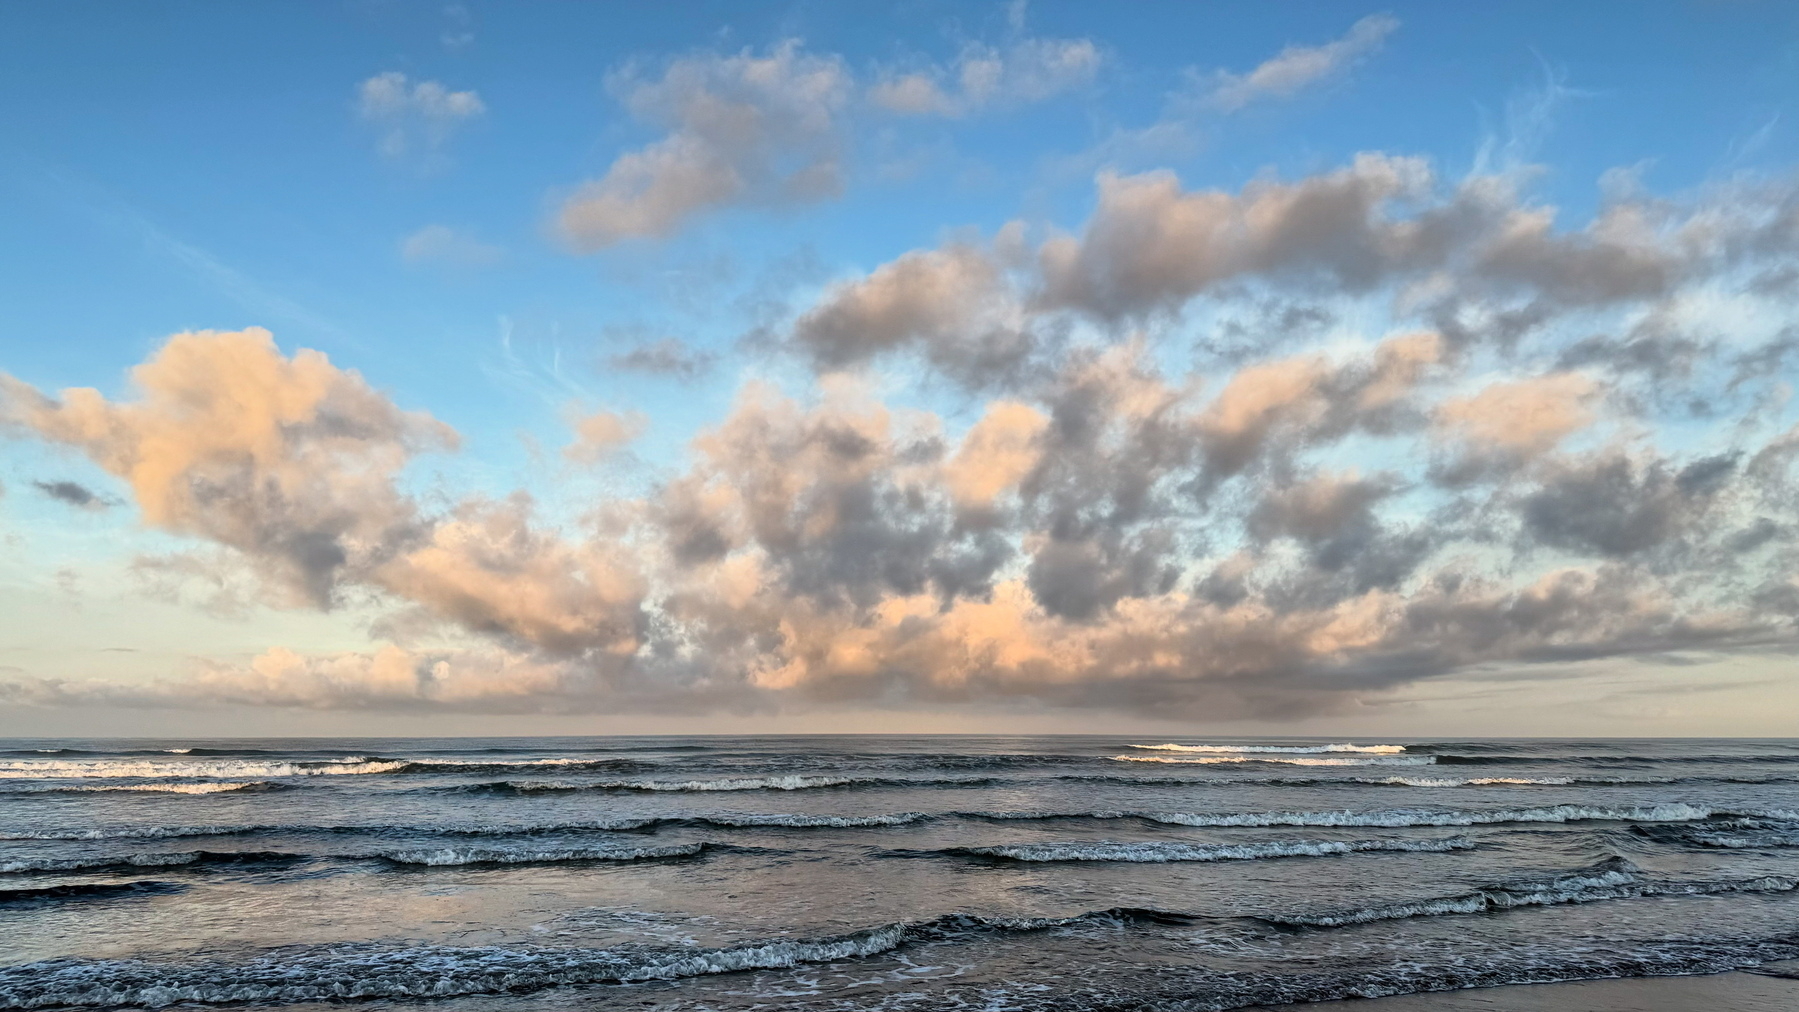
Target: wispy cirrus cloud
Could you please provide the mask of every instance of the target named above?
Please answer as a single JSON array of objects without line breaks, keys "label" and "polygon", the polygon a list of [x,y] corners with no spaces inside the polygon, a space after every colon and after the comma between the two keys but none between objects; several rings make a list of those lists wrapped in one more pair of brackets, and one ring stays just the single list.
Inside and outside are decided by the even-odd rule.
[{"label": "wispy cirrus cloud", "polygon": [[1304,90],[1338,77],[1379,49],[1389,35],[1399,28],[1400,22],[1389,14],[1376,14],[1361,18],[1341,38],[1319,45],[1289,45],[1273,57],[1242,74],[1217,70],[1205,84],[1208,104],[1224,112],[1235,112],[1256,102],[1290,98]]}]

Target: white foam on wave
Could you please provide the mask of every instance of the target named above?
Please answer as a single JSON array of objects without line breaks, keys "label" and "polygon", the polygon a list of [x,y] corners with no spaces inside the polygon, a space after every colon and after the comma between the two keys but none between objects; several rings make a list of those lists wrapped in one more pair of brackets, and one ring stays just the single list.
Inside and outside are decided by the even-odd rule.
[{"label": "white foam on wave", "polygon": [[1332,927],[1425,916],[1478,913],[1527,907],[1578,904],[1619,899],[1720,895],[1740,893],[1784,893],[1799,889],[1799,879],[1774,875],[1738,880],[1686,881],[1659,881],[1646,879],[1628,862],[1612,862],[1542,880],[1506,883],[1455,896],[1394,903],[1346,911],[1267,918],[1280,923]]},{"label": "white foam on wave", "polygon": [[606,756],[582,757],[518,758],[438,757],[415,758],[408,761],[414,765],[427,766],[481,767],[503,768],[514,767],[550,767],[600,765],[630,760],[626,757]]},{"label": "white foam on wave", "polygon": [[1466,826],[1505,823],[1562,823],[1582,821],[1677,822],[1704,820],[1715,814],[1731,814],[1704,807],[1675,803],[1646,806],[1605,807],[1570,805],[1522,809],[1472,810],[1397,809],[1364,811],[1267,812],[1221,814],[1207,813],[1142,813],[1142,817],[1161,823],[1201,827],[1254,827],[1281,826],[1393,828]]},{"label": "white foam on wave", "polygon": [[372,855],[396,863],[437,867],[482,864],[517,864],[585,861],[627,861],[694,856],[704,849],[702,842],[675,845],[642,847],[603,847],[550,849],[528,848],[457,847],[387,851]]},{"label": "white foam on wave", "polygon": [[1276,753],[1299,754],[1340,753],[1395,754],[1406,752],[1406,746],[1393,744],[1359,745],[1346,743],[1315,745],[1246,745],[1212,744],[1189,745],[1166,743],[1146,745],[1133,744],[1126,747],[1145,750],[1206,753]]},{"label": "white foam on wave", "polygon": [[[1387,784],[1429,788],[1479,786],[1516,785],[1543,785],[1566,786],[1577,782],[1575,777],[1545,777],[1539,778],[1517,777],[1435,778],[1422,778],[1394,776],[1376,780],[1359,780],[1355,782]],[[1622,784],[1631,781],[1617,781]]]},{"label": "white foam on wave", "polygon": [[777,790],[788,791],[815,788],[826,788],[858,783],[857,779],[844,777],[788,775],[784,776],[745,778],[724,778],[708,780],[682,781],[627,781],[606,783],[597,786],[610,789],[661,792],[720,792],[758,790]]},{"label": "white foam on wave", "polygon": [[234,759],[149,760],[142,759],[70,760],[0,760],[0,780],[87,779],[136,778],[145,779],[183,779],[375,774],[397,771],[408,765],[406,761],[371,761],[362,755],[343,758],[300,762]]},{"label": "white foam on wave", "polygon": [[1030,862],[1110,862],[1143,863],[1206,862],[1337,855],[1377,851],[1422,852],[1445,852],[1472,848],[1474,844],[1462,836],[1438,840],[1362,840],[1340,841],[1299,840],[1263,841],[1241,844],[1217,845],[1166,842],[1086,842],[1048,843],[958,848],[955,852]]},{"label": "white foam on wave", "polygon": [[80,786],[53,788],[59,792],[126,792],[165,793],[199,795],[222,793],[271,786],[267,781],[224,781],[214,782],[92,786]]},{"label": "white foam on wave", "polygon": [[847,816],[816,814],[795,814],[723,813],[692,817],[694,821],[722,827],[827,828],[853,828],[904,825],[929,818],[925,813],[914,812],[860,816]]},{"label": "white foam on wave", "polygon": [[1115,761],[1188,765],[1214,765],[1248,763],[1274,763],[1303,766],[1427,765],[1435,763],[1435,757],[1428,755],[1373,754],[1337,757],[1256,754],[1252,755],[1212,755],[1178,758],[1163,756],[1120,755],[1109,757]]}]

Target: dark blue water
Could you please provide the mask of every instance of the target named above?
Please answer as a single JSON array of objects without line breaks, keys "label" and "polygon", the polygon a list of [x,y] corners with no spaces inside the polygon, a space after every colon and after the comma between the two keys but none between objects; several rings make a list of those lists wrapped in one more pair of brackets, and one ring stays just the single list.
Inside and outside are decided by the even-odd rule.
[{"label": "dark blue water", "polygon": [[1709,972],[1799,955],[1799,741],[1363,741],[918,737],[152,741],[0,740],[0,1008],[106,1008],[237,1003],[286,1009],[346,1000],[455,1009],[1204,1009],[1586,977]]}]

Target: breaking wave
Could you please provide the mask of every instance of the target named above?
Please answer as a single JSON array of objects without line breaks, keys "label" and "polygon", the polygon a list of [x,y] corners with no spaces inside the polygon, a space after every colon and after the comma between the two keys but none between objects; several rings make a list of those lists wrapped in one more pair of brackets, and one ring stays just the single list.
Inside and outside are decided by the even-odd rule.
[{"label": "breaking wave", "polygon": [[264,761],[239,759],[169,760],[110,759],[104,760],[0,760],[0,780],[83,779],[114,778],[171,779],[286,777],[392,773],[408,767],[409,761],[373,760],[359,755],[340,759],[312,761]]},{"label": "breaking wave", "polygon": [[1357,745],[1348,743],[1316,745],[1237,745],[1215,744],[1187,745],[1167,743],[1150,745],[1129,745],[1130,748],[1161,751],[1207,753],[1273,753],[1296,754],[1341,753],[1396,754],[1406,752],[1406,747],[1402,745]]},{"label": "breaking wave", "polygon": [[699,855],[706,846],[702,842],[652,847],[606,847],[547,849],[474,847],[396,850],[371,855],[396,864],[437,867],[473,865],[502,865],[597,861],[623,862],[688,857]]},{"label": "breaking wave", "polygon": [[1340,841],[1288,840],[1219,845],[1166,842],[1074,842],[947,848],[936,853],[1027,862],[1109,862],[1142,863],[1201,862],[1338,855],[1382,851],[1415,852],[1446,852],[1473,848],[1475,843],[1460,836],[1437,840],[1362,840]]},{"label": "breaking wave", "polygon": [[18,793],[41,794],[81,793],[146,793],[204,795],[248,790],[255,791],[278,789],[280,785],[270,781],[212,781],[192,783],[154,783],[127,785],[78,786],[62,786],[29,789]]},{"label": "breaking wave", "polygon": [[1719,814],[1734,814],[1686,804],[1677,803],[1646,806],[1603,807],[1570,805],[1520,809],[1468,810],[1395,809],[1364,811],[1276,812],[1220,814],[1196,813],[1142,813],[1142,817],[1156,822],[1197,827],[1327,826],[1397,828],[1467,826],[1504,823],[1562,823],[1586,821],[1653,822],[1681,822],[1703,820]]},{"label": "breaking wave", "polygon": [[1260,918],[1275,923],[1304,926],[1334,927],[1405,918],[1491,912],[1525,907],[1583,903],[1644,897],[1717,895],[1731,893],[1782,893],[1799,889],[1799,878],[1772,875],[1736,880],[1691,881],[1658,881],[1645,878],[1631,862],[1622,858],[1613,858],[1593,866],[1541,880],[1526,880],[1484,887],[1464,894],[1418,901],[1410,901],[1337,912]]},{"label": "breaking wave", "polygon": [[998,918],[952,915],[921,922],[903,922],[822,938],[773,940],[720,948],[646,948],[590,949],[534,946],[500,947],[337,945],[277,952],[240,962],[172,962],[126,959],[63,959],[0,968],[0,1008],[28,1009],[54,1007],[163,1007],[174,1004],[280,1003],[369,998],[437,998],[476,994],[519,993],[560,986],[669,980],[750,970],[776,969],[874,956],[913,942],[984,933],[1036,931],[1082,923],[1189,922],[1187,915],[1122,908],[1063,918]]},{"label": "breaking wave", "polygon": [[1248,763],[1272,763],[1305,766],[1432,765],[1439,757],[1427,755],[1408,755],[1380,754],[1337,757],[1255,754],[1251,755],[1213,755],[1176,758],[1161,756],[1117,755],[1110,758],[1114,761],[1193,765],[1214,765]]}]

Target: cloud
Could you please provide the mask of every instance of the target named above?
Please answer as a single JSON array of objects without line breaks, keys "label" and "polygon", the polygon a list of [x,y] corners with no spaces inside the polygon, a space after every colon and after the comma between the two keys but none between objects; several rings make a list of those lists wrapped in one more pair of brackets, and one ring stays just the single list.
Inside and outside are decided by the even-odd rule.
[{"label": "cloud", "polygon": [[399,245],[401,259],[410,264],[433,264],[462,268],[473,268],[489,266],[500,261],[505,253],[498,247],[483,243],[473,237],[444,225],[428,225],[402,239]]},{"label": "cloud", "polygon": [[1021,313],[1006,297],[1006,285],[998,265],[985,250],[956,244],[943,249],[909,253],[861,278],[836,285],[793,324],[793,341],[825,369],[862,363],[888,351],[911,345],[922,346],[928,359],[951,373],[973,380],[987,372],[1010,370],[1032,349],[1032,338],[1021,329]]},{"label": "cloud", "polygon": [[1455,486],[1507,473],[1557,448],[1567,437],[1590,426],[1597,417],[1593,407],[1604,391],[1594,379],[1579,372],[1557,372],[1523,379],[1492,383],[1472,395],[1444,399],[1433,409],[1438,437],[1452,448],[1451,454],[1435,463],[1431,476],[1442,484]]},{"label": "cloud", "polygon": [[584,415],[575,415],[570,419],[576,438],[563,449],[564,458],[577,463],[592,464],[615,452],[636,438],[647,427],[647,418],[637,413],[623,414],[600,410]]},{"label": "cloud", "polygon": [[1401,22],[1389,15],[1376,13],[1358,20],[1343,37],[1318,46],[1289,45],[1276,55],[1245,74],[1216,73],[1208,99],[1213,106],[1226,112],[1234,112],[1257,101],[1290,98],[1306,88],[1340,75],[1379,49],[1388,35],[1397,30]]},{"label": "cloud", "polygon": [[634,66],[614,75],[611,85],[632,115],[666,129],[663,139],[619,156],[601,178],[583,184],[562,204],[556,226],[575,249],[589,253],[627,240],[668,237],[698,215],[732,205],[777,206],[809,203],[833,197],[842,189],[840,116],[851,92],[851,77],[838,58],[807,54],[791,39],[760,56],[747,49],[733,56],[700,55],[673,61],[658,79],[646,80]]},{"label": "cloud", "polygon": [[441,149],[461,126],[485,113],[486,106],[474,90],[453,92],[437,81],[411,82],[404,73],[389,71],[370,77],[358,86],[357,108],[361,117],[381,130],[378,148],[388,158],[400,158],[416,154],[430,154]]},{"label": "cloud", "polygon": [[102,469],[128,482],[146,524],[216,542],[254,559],[278,597],[318,605],[329,603],[341,583],[378,566],[418,529],[415,506],[394,486],[398,473],[413,454],[456,442],[453,431],[425,414],[401,412],[353,371],[340,370],[319,352],[302,350],[290,359],[281,355],[267,330],[178,334],[130,374],[140,399],[115,403],[89,387],[64,390],[54,399],[9,376],[0,375],[0,421],[82,452]]},{"label": "cloud", "polygon": [[[189,539],[204,576],[216,555],[250,570],[269,603],[306,608],[353,600],[378,613],[371,650],[341,655],[277,650],[147,687],[77,682],[4,682],[9,698],[36,702],[233,700],[286,706],[592,712],[956,706],[1053,707],[1177,717],[1274,719],[1343,711],[1469,666],[1548,663],[1693,650],[1745,652],[1799,647],[1799,437],[1784,401],[1791,292],[1764,280],[1799,259],[1799,190],[1791,180],[1737,181],[1674,198],[1614,193],[1587,222],[1568,226],[1509,179],[1477,175],[1445,184],[1420,160],[1371,153],[1313,176],[1191,191],[1169,173],[1100,177],[1093,214],[1068,232],[1019,225],[910,252],[827,286],[786,322],[787,384],[746,381],[731,408],[631,494],[540,506],[529,497],[410,492],[407,462],[454,437],[314,351],[283,355],[265,332],[177,335],[133,372],[136,393],[120,399],[0,381],[0,415],[13,432],[73,448],[125,483],[146,524]],[[571,460],[598,461],[642,424],[630,415],[592,411],[572,417]],[[679,374],[696,353],[666,340],[622,353],[618,366]],[[1644,391],[1647,341],[1686,356]],[[929,410],[898,380],[947,380]]]},{"label": "cloud", "polygon": [[112,504],[110,500],[79,483],[67,480],[45,481],[40,480],[32,483],[39,491],[50,498],[74,507],[94,510],[103,509]]},{"label": "cloud", "polygon": [[889,72],[869,88],[869,101],[892,113],[911,116],[966,117],[988,109],[1039,102],[1090,83],[1104,60],[1098,46],[1088,39],[1025,38],[1002,49],[976,44],[965,47],[953,64],[903,72]]},{"label": "cloud", "polygon": [[693,348],[677,338],[671,337],[639,345],[621,353],[610,356],[605,360],[607,367],[617,370],[683,379],[694,379],[710,370],[716,360],[716,354]]}]

